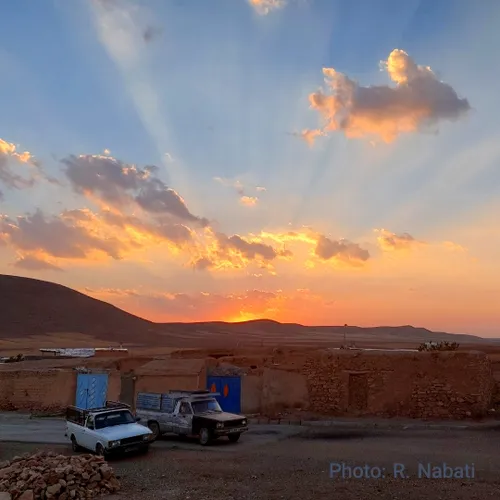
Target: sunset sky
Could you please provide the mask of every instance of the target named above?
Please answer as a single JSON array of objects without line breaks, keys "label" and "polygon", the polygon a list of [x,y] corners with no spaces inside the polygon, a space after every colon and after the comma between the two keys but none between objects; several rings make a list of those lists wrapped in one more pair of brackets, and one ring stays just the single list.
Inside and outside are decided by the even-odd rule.
[{"label": "sunset sky", "polygon": [[154,321],[242,320],[260,318],[314,325],[413,325],[438,330],[500,337],[500,30],[500,2],[457,0],[16,0],[3,5],[0,38],[0,272],[58,282]]}]

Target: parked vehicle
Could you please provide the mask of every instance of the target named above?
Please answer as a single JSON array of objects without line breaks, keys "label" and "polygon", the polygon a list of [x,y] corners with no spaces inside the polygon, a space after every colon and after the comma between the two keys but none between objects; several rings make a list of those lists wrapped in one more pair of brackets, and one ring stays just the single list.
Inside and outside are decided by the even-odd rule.
[{"label": "parked vehicle", "polygon": [[102,456],[106,456],[112,453],[134,451],[147,452],[152,441],[152,431],[147,427],[137,423],[138,419],[133,416],[128,405],[120,403],[107,402],[105,408],[83,409],[71,406],[66,409],[66,435],[71,441],[73,450],[77,451],[83,448]]},{"label": "parked vehicle", "polygon": [[166,433],[173,433],[181,436],[196,437],[202,445],[206,445],[212,440],[222,436],[227,436],[231,442],[237,442],[243,432],[248,430],[246,416],[224,412],[215,398],[218,394],[207,391],[171,391],[165,394],[151,393],[138,393],[136,405],[136,414],[142,421],[146,423],[153,433],[155,439]]}]

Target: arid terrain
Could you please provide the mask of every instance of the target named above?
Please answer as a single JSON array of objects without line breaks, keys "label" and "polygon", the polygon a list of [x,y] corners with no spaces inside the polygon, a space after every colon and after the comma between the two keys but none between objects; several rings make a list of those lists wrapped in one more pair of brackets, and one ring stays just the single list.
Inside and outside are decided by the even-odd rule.
[{"label": "arid terrain", "polygon": [[143,354],[167,352],[173,348],[252,348],[281,346],[298,347],[340,347],[343,343],[368,348],[395,348],[414,349],[423,342],[444,340],[460,343],[461,349],[478,349],[500,354],[500,340],[432,331],[411,326],[365,328],[353,326],[306,326],[263,319],[239,323],[211,322],[183,323],[154,323],[128,313],[110,304],[100,301],[58,284],[32,279],[0,274],[0,288],[2,321],[0,325],[0,355],[10,355],[18,353],[36,353],[40,348],[61,347],[98,347],[123,345]]}]

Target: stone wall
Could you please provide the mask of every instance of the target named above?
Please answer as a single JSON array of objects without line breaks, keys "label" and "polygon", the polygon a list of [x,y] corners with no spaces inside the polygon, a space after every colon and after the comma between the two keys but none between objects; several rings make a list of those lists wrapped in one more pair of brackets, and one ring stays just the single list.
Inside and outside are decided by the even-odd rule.
[{"label": "stone wall", "polygon": [[309,389],[309,411],[333,415],[359,415],[396,416],[423,418],[455,418],[478,417],[486,414],[492,398],[493,382],[490,361],[484,353],[468,352],[405,353],[389,352],[382,354],[374,352],[330,351],[307,359],[303,367]]},{"label": "stone wall", "polygon": [[[483,352],[425,352],[317,350],[301,353],[277,352],[270,356],[238,357],[222,358],[216,363],[222,368],[229,365],[242,367],[242,412],[271,415],[299,410],[310,414],[329,416],[368,416],[430,418],[449,418],[458,419],[484,416],[491,405],[494,384],[490,361]],[[217,367],[211,367],[210,372],[218,373]]]}]

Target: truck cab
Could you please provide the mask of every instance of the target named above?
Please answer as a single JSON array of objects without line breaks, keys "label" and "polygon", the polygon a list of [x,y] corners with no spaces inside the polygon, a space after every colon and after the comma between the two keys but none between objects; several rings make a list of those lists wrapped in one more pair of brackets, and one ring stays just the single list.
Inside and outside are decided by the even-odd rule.
[{"label": "truck cab", "polygon": [[237,442],[242,434],[248,430],[246,416],[223,412],[215,396],[218,395],[207,391],[172,391],[165,394],[139,393],[136,406],[136,415],[146,422],[154,435],[155,439],[164,434],[171,433],[182,436],[197,437],[203,446],[215,439],[226,435],[231,442]]}]

